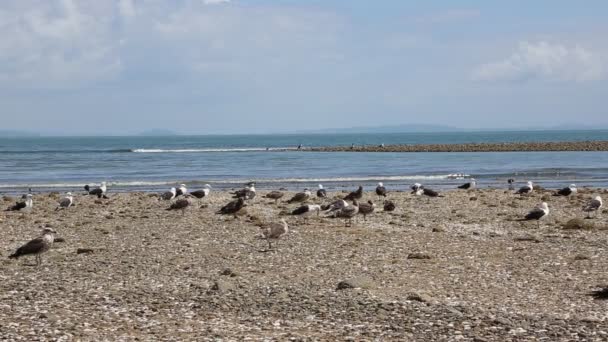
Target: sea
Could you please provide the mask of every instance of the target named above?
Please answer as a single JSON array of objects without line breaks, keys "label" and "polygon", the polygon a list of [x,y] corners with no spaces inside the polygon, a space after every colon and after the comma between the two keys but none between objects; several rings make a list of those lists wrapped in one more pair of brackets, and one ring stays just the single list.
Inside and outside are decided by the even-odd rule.
[{"label": "sea", "polygon": [[191,189],[197,189],[208,183],[215,189],[241,188],[248,181],[256,181],[258,189],[277,189],[300,190],[304,188],[316,188],[319,183],[331,190],[351,189],[359,185],[372,189],[380,182],[395,190],[404,190],[416,182],[438,189],[450,189],[472,178],[476,179],[479,187],[505,188],[507,179],[512,178],[522,184],[529,180],[548,188],[559,188],[574,183],[581,187],[608,187],[608,152],[554,152],[400,153],[320,152],[298,151],[296,147],[398,144],[428,144],[608,140],[608,130],[586,131],[540,131],[354,134],[219,135],[215,136],[117,137],[32,137],[0,138],[0,194],[20,194],[31,188],[33,192],[64,191],[79,192],[85,184],[96,185],[105,180],[111,192],[137,191],[150,192],[161,191],[184,182]]}]

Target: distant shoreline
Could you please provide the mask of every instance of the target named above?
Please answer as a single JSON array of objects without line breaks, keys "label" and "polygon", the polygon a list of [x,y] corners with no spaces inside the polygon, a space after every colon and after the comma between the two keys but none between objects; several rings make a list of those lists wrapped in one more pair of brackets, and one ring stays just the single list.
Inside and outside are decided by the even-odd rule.
[{"label": "distant shoreline", "polygon": [[387,145],[383,146],[377,145],[332,146],[320,147],[305,147],[299,151],[320,152],[570,152],[608,151],[608,141],[580,141],[578,142],[533,142],[511,143],[477,143],[455,144],[437,144]]}]

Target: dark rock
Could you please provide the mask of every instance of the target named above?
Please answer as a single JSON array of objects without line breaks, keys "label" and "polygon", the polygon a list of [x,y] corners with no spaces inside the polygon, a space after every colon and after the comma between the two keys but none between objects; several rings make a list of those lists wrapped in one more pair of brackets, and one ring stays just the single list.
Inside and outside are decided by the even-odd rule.
[{"label": "dark rock", "polygon": [[427,294],[423,292],[412,292],[407,295],[407,300],[416,301],[425,303],[429,303],[432,302],[432,297]]},{"label": "dark rock", "polygon": [[369,289],[374,287],[375,286],[373,282],[370,278],[364,277],[358,277],[339,282],[336,288],[337,290],[350,289],[360,288],[363,289]]},{"label": "dark rock", "polygon": [[410,253],[409,255],[408,253],[407,259],[417,259],[422,260],[427,259],[427,260],[432,258],[429,254],[423,253]]},{"label": "dark rock", "polygon": [[78,248],[76,252],[78,254],[90,254],[94,253],[94,250],[90,248]]},{"label": "dark rock", "polygon": [[226,268],[220,272],[220,275],[225,276],[234,277],[238,276],[238,273],[233,270],[229,268]]}]

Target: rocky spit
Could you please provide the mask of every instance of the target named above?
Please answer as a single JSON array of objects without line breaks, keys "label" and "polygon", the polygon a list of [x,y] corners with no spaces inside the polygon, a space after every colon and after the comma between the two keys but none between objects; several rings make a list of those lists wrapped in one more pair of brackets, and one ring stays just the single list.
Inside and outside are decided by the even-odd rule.
[{"label": "rocky spit", "polygon": [[608,151],[608,141],[580,141],[576,142],[533,142],[511,143],[478,143],[456,144],[427,144],[405,145],[385,145],[384,147],[376,145],[337,146],[304,148],[303,151],[324,152],[513,152],[572,151]]},{"label": "rocky spit", "polygon": [[[0,339],[16,341],[51,340],[138,340],[142,341],[233,340],[284,340],[515,341],[608,341],[608,300],[595,299],[589,293],[608,284],[608,216],[606,212],[597,219],[585,219],[580,209],[589,197],[607,192],[583,188],[574,198],[554,197],[542,191],[521,197],[504,190],[486,190],[448,191],[443,198],[418,198],[406,192],[391,192],[388,197],[398,205],[394,212],[383,212],[381,203],[371,191],[364,196],[381,207],[364,221],[360,216],[352,227],[345,227],[342,220],[313,216],[306,218],[285,215],[296,206],[261,198],[265,190],[236,217],[214,214],[230,198],[228,193],[211,192],[211,197],[196,201],[185,213],[164,211],[170,204],[148,194],[110,194],[110,200],[99,200],[90,196],[76,196],[74,208],[54,212],[59,194],[36,194],[32,213],[0,212]],[[44,256],[42,266],[35,268],[33,258],[13,260],[7,258],[16,248],[38,234],[40,227],[51,227],[60,233],[52,249]],[[276,251],[265,251],[266,243],[259,239],[260,223],[277,222],[283,216],[290,225],[290,233],[276,244]],[[539,229],[536,223],[515,221],[540,201],[548,201],[552,213]],[[330,193],[330,197],[340,197],[344,193]],[[2,204],[8,207],[11,199],[7,197]]]}]

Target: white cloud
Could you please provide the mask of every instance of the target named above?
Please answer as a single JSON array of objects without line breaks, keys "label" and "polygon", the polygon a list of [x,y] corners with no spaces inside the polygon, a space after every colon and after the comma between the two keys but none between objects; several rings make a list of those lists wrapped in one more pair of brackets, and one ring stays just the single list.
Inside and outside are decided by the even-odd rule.
[{"label": "white cloud", "polygon": [[533,79],[545,79],[563,81],[575,81],[580,82],[604,79],[606,75],[606,60],[600,55],[580,46],[568,47],[564,45],[541,41],[536,43],[524,42],[520,43],[516,52],[506,59],[481,65],[473,71],[473,79],[483,81],[519,81]]},{"label": "white cloud", "polygon": [[229,3],[231,1],[229,0],[203,0],[203,3],[207,5],[213,5],[225,3]]}]

